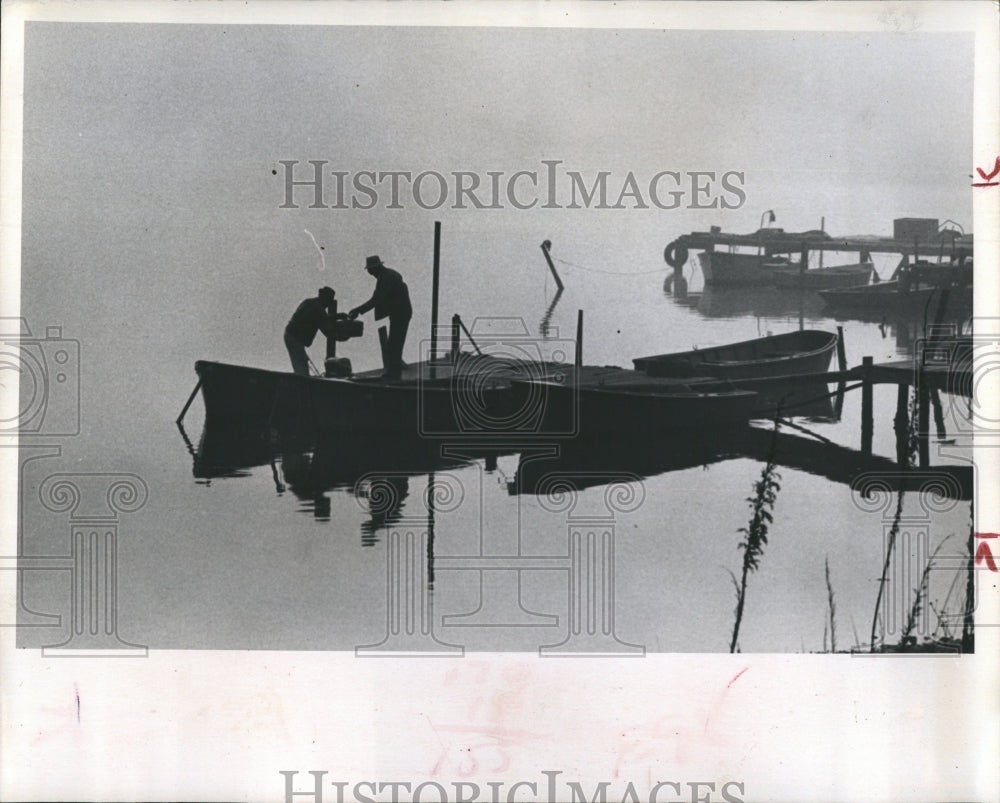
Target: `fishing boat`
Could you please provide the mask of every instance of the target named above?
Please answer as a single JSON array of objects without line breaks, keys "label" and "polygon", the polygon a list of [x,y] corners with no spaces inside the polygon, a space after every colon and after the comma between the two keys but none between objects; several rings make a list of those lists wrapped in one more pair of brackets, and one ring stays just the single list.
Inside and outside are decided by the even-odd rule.
[{"label": "fishing boat", "polygon": [[803,330],[724,345],[689,351],[636,358],[632,361],[636,369],[653,377],[674,377],[709,376],[728,380],[821,373],[828,369],[837,343],[837,335],[819,330]]},{"label": "fishing boat", "polygon": [[[317,377],[202,360],[195,365],[206,410],[206,426],[216,430],[228,430],[249,435],[276,431],[283,438],[308,437],[315,434],[362,432],[379,437],[516,435],[537,430],[541,411],[531,407],[522,410],[520,394],[511,394],[511,380],[541,375],[559,365],[462,353],[455,362],[443,360],[406,366],[398,380],[384,380],[381,371],[364,372],[345,378]],[[539,406],[535,399],[522,401]]]},{"label": "fishing boat", "polygon": [[706,250],[699,255],[699,261],[706,285],[773,285],[775,274],[782,271],[798,272],[798,264],[783,257],[775,257],[759,249],[755,252],[722,251]]},{"label": "fishing boat", "polygon": [[685,380],[651,376],[632,370],[615,367],[582,366],[563,370],[537,378],[512,380],[512,386],[523,395],[542,394],[545,398],[541,428],[547,432],[562,432],[577,437],[643,435],[689,432],[693,430],[745,425],[753,414],[758,393],[734,388],[731,384],[709,377],[696,377]]},{"label": "fishing boat", "polygon": [[[893,236],[859,235],[831,236],[822,229],[788,233],[782,229],[768,226],[746,234],[724,232],[716,225],[708,231],[696,231],[676,237],[664,250],[664,259],[675,272],[681,271],[692,252],[700,252],[699,263],[707,286],[773,286],[776,273],[784,273],[808,261],[810,254],[815,251],[857,254],[858,265],[870,261],[873,254],[899,254],[914,260],[933,258],[957,263],[973,254],[973,235],[964,233],[952,220],[941,223],[935,218],[901,218],[893,220]],[[796,259],[795,264],[788,261],[789,255]],[[773,223],[775,218],[771,213],[769,220]]]},{"label": "fishing boat", "polygon": [[819,290],[864,285],[869,282],[874,271],[873,262],[860,262],[856,263],[799,271],[788,267],[773,271],[772,281],[776,286]]}]

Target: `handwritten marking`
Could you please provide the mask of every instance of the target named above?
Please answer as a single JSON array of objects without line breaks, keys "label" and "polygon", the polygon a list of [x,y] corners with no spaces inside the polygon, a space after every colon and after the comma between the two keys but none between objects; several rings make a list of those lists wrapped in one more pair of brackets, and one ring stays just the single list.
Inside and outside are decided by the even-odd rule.
[{"label": "handwritten marking", "polygon": [[1000,156],[998,156],[991,172],[987,174],[982,168],[977,167],[976,171],[983,180],[982,182],[973,182],[972,187],[983,187],[1000,186],[1000,181],[995,181],[992,179],[1000,174]]},{"label": "handwritten marking", "polygon": [[990,545],[986,539],[993,539],[1000,538],[1000,533],[975,533],[975,539],[984,539],[979,544],[976,550],[974,562],[977,565],[985,564],[989,571],[994,572],[1000,571],[992,553]]},{"label": "handwritten marking", "polygon": [[731,688],[732,685],[747,671],[749,667],[745,667],[737,673],[729,682],[727,685],[727,689]]},{"label": "handwritten marking", "polygon": [[74,688],[76,708],[76,716],[78,724],[80,723],[81,719],[81,702],[78,684],[74,682]]}]

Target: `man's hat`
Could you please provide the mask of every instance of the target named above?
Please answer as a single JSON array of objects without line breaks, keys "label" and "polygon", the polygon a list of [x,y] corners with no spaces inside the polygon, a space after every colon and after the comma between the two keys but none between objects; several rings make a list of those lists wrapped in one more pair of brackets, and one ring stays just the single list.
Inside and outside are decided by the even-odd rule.
[{"label": "man's hat", "polygon": [[368,270],[374,268],[381,267],[385,267],[377,254],[372,256],[368,256],[366,259],[365,269]]}]

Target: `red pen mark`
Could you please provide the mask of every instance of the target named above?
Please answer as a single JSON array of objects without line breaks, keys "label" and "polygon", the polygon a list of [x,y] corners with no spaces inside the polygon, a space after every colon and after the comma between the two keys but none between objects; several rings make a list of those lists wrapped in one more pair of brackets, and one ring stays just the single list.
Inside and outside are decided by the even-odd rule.
[{"label": "red pen mark", "polygon": [[[1000,571],[992,553],[989,543],[985,540],[983,540],[976,549],[974,562],[976,566],[984,563],[990,572],[995,572]],[[1000,538],[1000,533],[977,533],[975,537],[978,539],[988,539]]]},{"label": "red pen mark", "polygon": [[731,688],[732,685],[747,671],[749,667],[745,667],[739,672],[731,679],[727,685],[727,689]]},{"label": "red pen mark", "polygon": [[1000,181],[995,181],[992,179],[1000,174],[1000,156],[998,156],[991,172],[987,174],[982,168],[977,167],[976,171],[983,180],[983,182],[973,182],[972,187],[981,187],[1000,186]]}]

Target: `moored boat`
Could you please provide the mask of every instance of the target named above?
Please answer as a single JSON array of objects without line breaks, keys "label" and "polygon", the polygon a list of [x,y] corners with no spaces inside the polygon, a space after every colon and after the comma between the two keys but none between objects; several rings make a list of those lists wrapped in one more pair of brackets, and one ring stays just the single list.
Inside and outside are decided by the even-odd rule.
[{"label": "moored boat", "polygon": [[[912,311],[919,312],[943,297],[943,288],[933,284],[915,283],[902,283],[897,279],[876,284],[818,291],[826,307],[836,310],[850,310],[887,312]],[[948,289],[948,305],[972,305],[972,286],[961,286]]]},{"label": "moored boat", "polygon": [[874,271],[873,263],[869,262],[855,263],[800,271],[796,269],[784,268],[774,271],[772,278],[775,286],[818,290],[863,285],[869,282]]},{"label": "moored boat", "polygon": [[706,377],[683,380],[650,376],[624,368],[584,366],[579,370],[570,368],[540,378],[511,380],[513,387],[523,393],[542,393],[545,399],[541,429],[546,432],[560,432],[579,437],[675,433],[704,429],[745,425],[754,413],[758,393],[734,388],[730,383]]},{"label": "moored boat", "polygon": [[798,263],[791,262],[786,258],[770,255],[760,250],[750,253],[731,251],[712,251],[703,251],[699,256],[699,260],[706,285],[752,285],[757,286],[773,284],[776,272],[787,270],[798,272]]},{"label": "moored boat", "polygon": [[828,369],[837,343],[837,335],[819,330],[803,330],[701,349],[636,358],[632,361],[636,369],[654,377],[712,376],[727,380],[821,373]]},{"label": "moored boat", "polygon": [[366,433],[370,435],[410,437],[518,435],[537,431],[540,410],[520,407],[520,395],[511,393],[511,378],[538,376],[555,366],[549,364],[462,354],[456,364],[444,361],[405,366],[399,380],[387,381],[376,371],[340,378],[299,376],[291,373],[206,361],[195,363],[206,409],[206,427],[249,434],[276,431],[284,437],[307,437],[316,433]]}]

